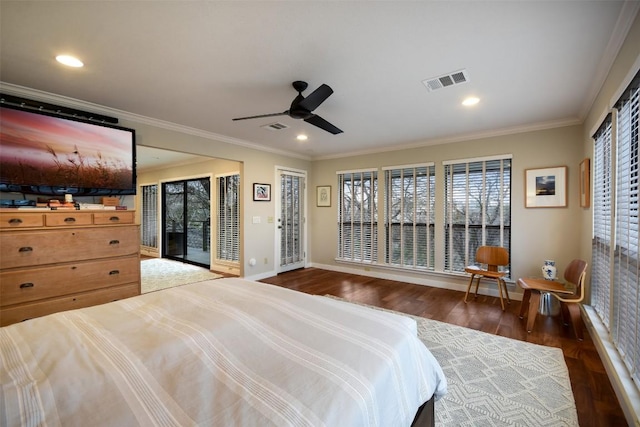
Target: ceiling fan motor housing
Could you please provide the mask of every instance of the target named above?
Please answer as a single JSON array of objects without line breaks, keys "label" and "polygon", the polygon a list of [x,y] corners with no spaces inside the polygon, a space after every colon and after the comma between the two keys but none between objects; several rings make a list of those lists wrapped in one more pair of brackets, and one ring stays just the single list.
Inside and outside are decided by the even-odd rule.
[{"label": "ceiling fan motor housing", "polygon": [[292,85],[296,91],[300,93],[307,89],[308,85],[308,83],[303,81],[294,81],[292,84]]}]

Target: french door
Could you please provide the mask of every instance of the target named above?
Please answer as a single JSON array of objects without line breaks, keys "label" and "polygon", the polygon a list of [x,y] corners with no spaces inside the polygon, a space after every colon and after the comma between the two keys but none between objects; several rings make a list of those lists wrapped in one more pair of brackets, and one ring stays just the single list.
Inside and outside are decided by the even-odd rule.
[{"label": "french door", "polygon": [[280,194],[278,198],[279,206],[278,211],[277,234],[276,238],[279,256],[278,273],[304,267],[306,254],[306,229],[305,212],[306,174],[302,172],[296,172],[284,170],[278,170],[279,181],[278,189]]},{"label": "french door", "polygon": [[163,236],[162,253],[163,257],[209,268],[211,263],[210,236],[211,196],[210,178],[206,177],[168,182],[162,183]]}]

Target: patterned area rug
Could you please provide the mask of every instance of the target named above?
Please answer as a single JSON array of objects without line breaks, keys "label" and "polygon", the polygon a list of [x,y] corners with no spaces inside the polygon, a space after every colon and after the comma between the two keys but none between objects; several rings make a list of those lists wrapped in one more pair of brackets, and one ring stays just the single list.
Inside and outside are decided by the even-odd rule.
[{"label": "patterned area rug", "polygon": [[141,261],[141,293],[145,293],[201,281],[223,277],[204,268],[171,260],[155,258]]},{"label": "patterned area rug", "polygon": [[442,366],[448,382],[448,394],[435,403],[436,426],[579,426],[577,414],[567,368],[561,349],[528,343],[424,318],[398,313],[415,319],[418,326],[418,335]]}]

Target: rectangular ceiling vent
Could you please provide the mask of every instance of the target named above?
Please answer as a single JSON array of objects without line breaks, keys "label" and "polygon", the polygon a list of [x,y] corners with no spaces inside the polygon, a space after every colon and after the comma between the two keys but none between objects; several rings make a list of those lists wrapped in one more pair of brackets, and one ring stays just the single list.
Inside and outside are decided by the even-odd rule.
[{"label": "rectangular ceiling vent", "polygon": [[261,126],[263,128],[270,130],[280,130],[289,128],[289,126],[279,122],[275,122],[277,123],[273,123]]},{"label": "rectangular ceiling vent", "polygon": [[468,74],[466,70],[460,70],[451,73],[423,80],[423,84],[426,86],[429,91],[433,91],[439,89],[468,82],[470,80]]}]

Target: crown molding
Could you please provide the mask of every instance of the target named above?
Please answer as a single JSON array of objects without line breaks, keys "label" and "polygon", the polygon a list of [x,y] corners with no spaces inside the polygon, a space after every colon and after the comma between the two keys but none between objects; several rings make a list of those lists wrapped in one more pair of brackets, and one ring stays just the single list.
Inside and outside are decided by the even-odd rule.
[{"label": "crown molding", "polygon": [[579,114],[580,120],[585,120],[603,86],[624,43],[640,9],[640,1],[634,0],[627,0],[623,4],[612,34],[596,71],[596,75],[593,82],[590,86],[590,91],[584,102]]},{"label": "crown molding", "polygon": [[469,141],[515,134],[537,131],[583,124],[582,120],[578,118],[567,119],[537,123],[524,126],[519,126],[493,130],[485,132],[478,132],[467,134],[462,134],[444,138],[437,138],[420,142],[368,150],[364,150],[356,152],[344,153],[328,156],[313,157],[311,161],[325,160],[382,153],[401,150],[422,148],[430,146]]},{"label": "crown molding", "polygon": [[207,131],[153,118],[132,113],[97,104],[39,90],[0,81],[0,92],[12,95],[80,110],[87,110],[99,114],[117,117],[120,119],[181,133],[255,150],[279,155],[307,160],[311,160],[310,157],[287,151],[261,146],[255,143],[222,135]]}]

